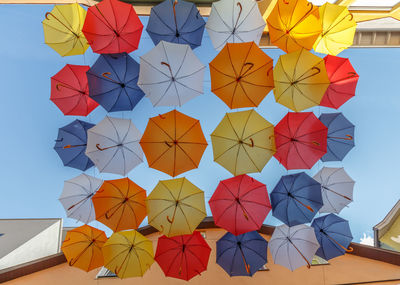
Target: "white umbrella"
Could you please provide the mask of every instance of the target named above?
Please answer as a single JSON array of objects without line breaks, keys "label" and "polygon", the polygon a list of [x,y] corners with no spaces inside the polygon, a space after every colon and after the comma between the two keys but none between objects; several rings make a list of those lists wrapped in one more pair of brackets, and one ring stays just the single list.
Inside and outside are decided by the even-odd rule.
[{"label": "white umbrella", "polygon": [[323,207],[318,211],[321,213],[334,213],[338,214],[343,208],[353,201],[353,190],[355,182],[345,171],[343,168],[335,168],[323,167],[313,178],[321,184],[321,190],[323,201]]},{"label": "white umbrella", "polygon": [[206,28],[215,49],[219,51],[223,48],[226,43],[233,43],[250,42],[254,41],[258,45],[266,24],[259,10],[257,2],[252,0],[221,0],[212,4],[211,12],[206,24]]},{"label": "white umbrella", "polygon": [[276,227],[269,242],[269,247],[275,264],[279,264],[293,271],[299,267],[306,265],[310,267],[313,257],[320,246],[315,235],[314,228],[304,225],[298,225],[290,227],[284,224]]},{"label": "white umbrella", "polygon": [[93,162],[100,172],[104,172],[118,174],[125,176],[129,172],[135,167],[143,161],[143,152],[139,144],[141,134],[137,128],[134,125],[131,120],[125,119],[113,118],[107,116],[95,126],[88,130],[88,136],[86,154]]},{"label": "white umbrella", "polygon": [[180,106],[197,96],[203,94],[203,84],[205,67],[195,55],[189,45],[170,43],[161,40],[153,49],[141,57],[138,85],[150,100],[154,106]]},{"label": "white umbrella", "polygon": [[95,219],[95,213],[91,197],[97,192],[97,190],[102,186],[103,180],[87,175],[83,173],[83,174],[71,179],[64,182],[64,187],[59,200],[63,206],[69,218],[72,218],[87,224]]}]

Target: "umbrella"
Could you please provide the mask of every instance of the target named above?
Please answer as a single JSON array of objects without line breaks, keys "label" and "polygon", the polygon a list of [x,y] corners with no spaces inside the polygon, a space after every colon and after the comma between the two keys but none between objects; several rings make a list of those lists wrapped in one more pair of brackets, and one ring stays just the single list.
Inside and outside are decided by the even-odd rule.
[{"label": "umbrella", "polygon": [[145,154],[150,167],[161,171],[174,177],[184,172],[198,167],[203,153],[207,146],[207,143],[201,128],[199,121],[175,110],[165,113],[165,114],[150,118],[147,126],[141,139],[140,144]]},{"label": "umbrella", "polygon": [[131,57],[125,53],[113,54],[101,55],[87,73],[89,88],[89,96],[103,107],[109,112],[124,111],[132,110],[138,103],[143,98],[144,94],[141,89],[137,86],[137,82],[139,73],[139,64]]},{"label": "umbrella", "polygon": [[149,269],[154,260],[153,247],[153,243],[148,239],[133,229],[129,231],[125,231],[113,233],[112,235],[103,246],[102,250],[104,258],[105,267],[116,274],[120,278],[136,277],[143,276],[145,272]]},{"label": "umbrella", "polygon": [[266,164],[275,152],[275,145],[273,137],[274,133],[273,125],[253,110],[249,110],[239,112],[227,113],[211,135],[214,157],[214,161],[218,163],[234,175],[257,172],[261,172]]},{"label": "umbrella", "polygon": [[135,167],[143,161],[143,153],[139,145],[139,140],[141,136],[140,132],[133,124],[131,120],[125,119],[114,118],[106,116],[103,120],[99,122],[96,126],[88,130],[88,145],[86,150],[86,154],[94,163],[100,172],[104,172],[118,174],[125,176],[128,173]]},{"label": "umbrella", "polygon": [[248,43],[228,43],[210,63],[211,83],[211,91],[227,104],[232,109],[246,107],[257,107],[265,97],[273,88],[273,72],[272,74],[273,63],[272,59],[267,55],[253,42]]},{"label": "umbrella", "polygon": [[312,260],[317,250],[320,246],[316,238],[313,228],[305,225],[300,225],[289,227],[286,225],[281,225],[276,227],[269,242],[269,248],[275,264],[279,264],[293,271],[299,267],[306,265],[309,269],[312,261]]},{"label": "umbrella", "polygon": [[282,176],[278,183],[270,194],[271,198],[272,210],[273,216],[277,218],[289,226],[293,226],[310,222],[323,205],[323,202],[321,192],[321,184],[303,172],[295,174]]},{"label": "umbrella", "polygon": [[62,244],[61,248],[67,260],[69,265],[79,268],[87,272],[99,267],[103,266],[103,256],[101,248],[107,240],[106,234],[102,231],[87,225],[84,225],[67,232],[64,242]]},{"label": "umbrella", "polygon": [[258,44],[262,35],[264,28],[266,24],[261,14],[256,1],[250,0],[221,0],[212,3],[211,12],[206,24],[206,28],[214,48],[218,51],[222,49],[226,43],[254,42]]},{"label": "umbrella", "polygon": [[294,113],[290,112],[275,126],[275,137],[276,149],[275,158],[287,169],[311,169],[316,162],[327,152],[327,135],[328,129],[312,112]]},{"label": "umbrella", "polygon": [[353,201],[353,190],[355,182],[349,176],[343,168],[335,168],[323,167],[313,178],[321,184],[321,190],[323,202],[323,207],[318,211],[321,213],[334,213],[338,214],[343,208]]},{"label": "umbrella", "polygon": [[177,44],[161,41],[150,51],[141,57],[140,71],[138,84],[150,100],[154,106],[180,106],[203,93],[203,80],[205,67],[192,51],[189,45]]},{"label": "umbrella", "polygon": [[318,119],[328,128],[327,143],[327,153],[320,159],[324,162],[329,161],[342,161],[349,151],[355,146],[354,139],[354,130],[355,126],[341,113],[323,113]]},{"label": "umbrella", "polygon": [[353,248],[349,246],[353,238],[350,229],[348,221],[333,214],[330,214],[317,218],[314,220],[311,226],[314,228],[315,234],[320,245],[316,253],[316,255],[323,258],[327,260],[334,258],[338,256],[343,255],[347,252],[352,252]]},{"label": "umbrella", "polygon": [[115,232],[130,229],[137,229],[146,216],[146,207],[145,203],[146,195],[146,191],[126,177],[126,178],[105,181],[101,187],[92,198],[97,220],[107,226]]},{"label": "umbrella", "polygon": [[163,236],[159,238],[156,252],[155,259],[167,277],[172,277],[188,281],[202,272],[206,270],[211,250],[211,249],[200,233],[201,232],[196,231],[189,235],[183,235],[170,238]]},{"label": "umbrella", "polygon": [[187,2],[182,0],[180,1],[166,0],[161,3],[151,8],[150,16],[146,30],[150,36],[154,44],[156,45],[163,40],[169,42],[183,44],[188,44],[193,49],[201,45],[205,23],[194,3]]},{"label": "umbrella", "polygon": [[78,176],[71,179],[65,181],[63,190],[59,200],[63,206],[67,214],[67,217],[72,218],[87,224],[95,219],[95,214],[93,206],[92,197],[97,191],[103,183],[103,180],[90,176],[84,173],[83,173]]},{"label": "umbrella", "polygon": [[188,180],[185,178],[176,178],[178,179],[164,180],[160,180],[146,200],[146,204],[148,211],[148,223],[167,237],[171,237],[179,235],[191,234],[206,216],[204,197],[204,192],[194,185]]},{"label": "umbrella", "polygon": [[328,87],[330,82],[328,77],[323,59],[303,49],[301,50],[280,56],[276,65],[273,71],[274,83],[274,93],[276,102],[296,112],[302,111],[311,107],[319,105]]},{"label": "umbrella", "polygon": [[55,5],[52,11],[45,14],[45,19],[42,23],[44,32],[45,43],[55,50],[56,52],[62,56],[67,56],[84,54],[89,46],[87,41],[82,32],[83,23],[86,16],[86,11],[77,3],[71,3],[73,4],[59,5]]},{"label": "umbrella", "polygon": [[130,53],[138,48],[139,43],[142,32],[143,26],[132,5],[116,0],[104,0],[97,4],[96,4],[88,9],[83,28],[83,32],[91,47],[95,53],[107,53],[112,54],[125,52]]},{"label": "umbrella", "polygon": [[268,243],[260,234],[254,231],[236,236],[228,232],[220,239],[216,242],[217,250],[217,264],[221,266],[230,276],[253,276],[261,267],[267,263],[267,249]]},{"label": "umbrella", "polygon": [[216,225],[225,229],[235,235],[239,235],[248,232],[258,230],[260,229],[271,208],[266,185],[246,175],[240,175],[220,182],[217,188],[209,201],[209,203],[214,219]]},{"label": "umbrella", "polygon": [[59,128],[58,134],[54,148],[57,153],[61,159],[64,165],[84,171],[93,166],[93,163],[85,153],[87,142],[87,130],[95,125],[80,120],[76,120],[71,123]]}]

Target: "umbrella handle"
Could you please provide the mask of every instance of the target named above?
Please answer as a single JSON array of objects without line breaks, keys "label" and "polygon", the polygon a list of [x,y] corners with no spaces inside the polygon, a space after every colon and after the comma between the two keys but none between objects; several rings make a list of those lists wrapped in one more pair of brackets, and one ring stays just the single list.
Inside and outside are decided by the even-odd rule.
[{"label": "umbrella handle", "polygon": [[169,223],[172,224],[174,221],[174,216],[172,220],[171,220],[168,215],[166,218]]},{"label": "umbrella handle", "polygon": [[170,64],[169,64],[165,62],[161,62],[161,65],[164,65],[168,67],[171,77],[174,78]]},{"label": "umbrella handle", "polygon": [[297,202],[306,208],[310,211],[314,213],[314,209],[308,205],[307,205],[303,203],[292,195],[290,196]]},{"label": "umbrella handle", "polygon": [[91,193],[91,194],[84,198],[79,201],[68,208],[67,211],[71,210],[73,208],[81,203],[86,200],[93,196],[93,193]]},{"label": "umbrella handle", "polygon": [[351,201],[352,199],[347,196],[341,194],[327,187],[323,186],[321,186],[323,189],[333,192],[333,193],[342,197],[346,199]]},{"label": "umbrella handle", "polygon": [[95,5],[94,5],[97,10],[101,16],[102,16],[105,21],[106,26],[111,30],[112,30],[117,37],[121,36],[120,35],[112,26],[108,21],[107,18],[106,18],[98,7],[96,3]]},{"label": "umbrella handle", "polygon": [[240,11],[239,11],[236,21],[235,25],[233,29],[233,31],[234,33],[237,27],[238,22],[242,12],[242,8],[243,10],[241,3],[239,2],[237,2],[236,5],[239,6]]},{"label": "umbrella handle", "polygon": [[325,234],[328,238],[334,242],[344,250],[345,250],[345,252],[349,253],[354,251],[354,249],[353,248],[349,246],[350,247],[346,248],[343,246],[329,235],[325,232],[323,230],[323,234]]},{"label": "umbrella handle", "polygon": [[[307,6],[310,5],[312,6],[310,8],[308,12],[303,15],[303,17],[298,20],[290,29],[286,31],[286,34],[289,34],[292,29],[293,29],[307,17],[309,13],[311,13],[314,8],[314,5],[310,2],[308,2]],[[289,1],[287,0],[283,0],[283,1],[285,4],[289,4]],[[285,2],[286,1],[288,2]]]},{"label": "umbrella handle", "polygon": [[338,139],[347,140],[353,140],[353,136],[352,136],[348,134],[346,134],[345,137],[329,137],[328,135],[328,138]]},{"label": "umbrella handle", "polygon": [[310,69],[312,70],[316,70],[316,72],[312,73],[312,74],[303,78],[301,78],[301,77],[294,82],[293,83],[292,85],[299,82],[314,76],[320,73],[321,72],[320,68],[319,68],[315,66]]},{"label": "umbrella handle", "polygon": [[163,142],[169,147],[171,147],[173,146],[166,141]]},{"label": "umbrella handle", "polygon": [[254,142],[252,138],[250,138],[251,143],[251,147],[254,147]]},{"label": "umbrella handle", "polygon": [[237,82],[238,81],[242,78],[254,67],[254,63],[248,62],[244,63],[243,66],[244,68],[246,65],[250,66],[246,71],[237,78]]},{"label": "umbrella handle", "polygon": [[173,4],[173,9],[174,19],[176,30],[176,35],[179,36],[177,23],[176,16],[176,12],[175,7],[178,2],[179,1],[175,0]]},{"label": "umbrella handle", "polygon": [[247,273],[250,274],[250,265],[247,263],[243,252],[241,246],[239,246],[239,251],[240,249],[241,254],[245,267]]},{"label": "umbrella handle", "polygon": [[79,38],[79,35],[74,32],[71,28],[66,25],[61,21],[53,14],[50,12],[46,12],[45,17],[46,19],[50,21],[51,20],[47,17],[50,15],[55,19],[68,30],[77,38]]},{"label": "umbrella handle", "polygon": [[294,244],[288,236],[287,238],[288,240],[300,255],[307,264],[307,268],[309,269],[311,268],[311,264],[310,263],[300,251]]},{"label": "umbrella handle", "polygon": [[122,83],[116,81],[109,77],[110,74],[111,76],[111,73],[109,72],[103,72],[102,75],[103,77],[113,82],[113,83],[120,84]]},{"label": "umbrella handle", "polygon": [[100,144],[96,144],[96,148],[100,151],[102,151],[112,148],[122,146],[122,144],[118,144],[113,146],[102,148],[101,149]]},{"label": "umbrella handle", "polygon": [[85,146],[88,144],[83,144],[79,145],[67,145],[62,148],[64,149],[73,148],[78,147]]}]

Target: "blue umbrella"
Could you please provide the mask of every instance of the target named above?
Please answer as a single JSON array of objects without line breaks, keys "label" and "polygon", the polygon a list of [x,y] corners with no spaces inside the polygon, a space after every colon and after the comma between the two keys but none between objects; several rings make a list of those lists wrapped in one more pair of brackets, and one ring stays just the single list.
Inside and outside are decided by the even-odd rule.
[{"label": "blue umbrella", "polygon": [[64,166],[68,166],[74,168],[84,171],[93,166],[93,163],[85,154],[87,139],[87,130],[95,125],[80,120],[76,120],[71,123],[61,128],[59,128],[58,135],[54,148],[63,162]]},{"label": "blue umbrella", "polygon": [[270,194],[272,207],[273,216],[277,218],[289,226],[293,226],[310,222],[318,211],[323,205],[321,190],[321,184],[303,172],[300,173],[283,176]]},{"label": "blue umbrella", "polygon": [[254,231],[236,236],[228,232],[222,238],[217,241],[217,263],[231,276],[251,276],[267,263],[267,249],[268,243],[258,232]]},{"label": "blue umbrella", "polygon": [[329,214],[315,219],[311,225],[314,229],[317,239],[321,247],[317,250],[316,255],[325,259],[328,260],[338,256],[342,255],[346,252],[350,252],[354,250],[349,246],[353,238],[350,229],[348,221],[333,214]]},{"label": "blue umbrella", "polygon": [[199,13],[195,5],[192,3],[184,1],[176,1],[166,0],[152,8],[146,30],[156,46],[161,41],[183,44],[188,44],[193,49],[201,45],[202,38],[205,26],[205,22]]},{"label": "blue umbrella", "polygon": [[322,123],[328,128],[327,147],[327,152],[321,159],[323,162],[328,161],[342,161],[349,151],[355,146],[354,139],[354,130],[355,126],[341,113],[323,113],[319,118]]},{"label": "blue umbrella", "polygon": [[139,73],[139,64],[126,53],[121,53],[119,54],[102,54],[87,72],[89,91],[89,96],[103,107],[109,112],[124,111],[132,110],[143,97],[144,93],[137,85]]}]

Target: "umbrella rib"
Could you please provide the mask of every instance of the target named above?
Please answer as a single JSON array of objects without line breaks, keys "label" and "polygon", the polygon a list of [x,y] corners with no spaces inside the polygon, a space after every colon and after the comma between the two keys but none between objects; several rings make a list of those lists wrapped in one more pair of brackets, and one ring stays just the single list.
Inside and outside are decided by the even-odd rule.
[{"label": "umbrella rib", "polygon": [[[86,188],[82,185],[77,183],[70,180],[67,181],[65,181],[65,183],[71,184],[76,186],[82,189],[82,191],[83,189],[85,193],[88,194],[88,195],[93,193],[97,191],[92,191]],[[90,180],[89,183],[91,184]],[[71,196],[66,196],[69,197]],[[91,187],[91,185],[89,186]],[[91,189],[93,188],[89,188]]]},{"label": "umbrella rib", "polygon": [[[306,120],[312,115],[314,114],[311,112],[310,112],[299,125],[296,130],[296,131],[292,137],[296,138],[297,136],[297,132],[298,134],[299,128],[300,130]],[[289,117],[287,117],[288,119],[287,118],[288,122],[288,127],[289,125]]]},{"label": "umbrella rib", "polygon": [[[199,120],[196,120],[193,124],[193,125],[188,128],[180,137],[176,139],[177,141],[181,140],[183,136],[184,136],[190,131],[198,124],[199,124]],[[191,142],[186,142],[189,143]],[[180,141],[179,143],[181,143]]]},{"label": "umbrella rib", "polygon": [[[176,80],[192,76],[197,73],[202,71],[206,68],[203,64],[202,67],[195,71],[189,74],[183,75],[178,77],[177,75]],[[182,82],[181,84],[183,85]]]},{"label": "umbrella rib", "polygon": [[267,259],[263,256],[259,254],[259,252],[250,247],[246,246],[246,242],[249,242],[247,241],[245,242],[243,242],[242,245],[244,247],[251,251],[252,251],[262,259],[265,260]]},{"label": "umbrella rib", "polygon": [[[171,80],[170,75],[167,74],[160,70],[154,66],[143,57],[145,56],[141,56],[140,58],[141,62],[140,64],[143,64],[142,61],[149,65],[151,68],[157,71],[163,75],[169,79],[165,81],[167,82]],[[148,83],[147,85],[151,85],[156,83]],[[146,84],[141,83],[141,85],[145,85]]]},{"label": "umbrella rib", "polygon": [[[158,20],[168,28],[173,33],[175,32],[172,27],[171,27],[164,21],[163,21],[162,17],[159,16],[157,11],[155,10],[157,9],[152,8],[151,11],[158,19]],[[149,32],[153,33],[155,32],[151,31]],[[164,35],[163,33],[162,35]]]},{"label": "umbrella rib", "polygon": [[228,77],[235,79],[235,77],[231,75],[225,73],[221,71],[215,67],[210,63],[209,65],[211,70],[212,67],[215,71],[216,71]]},{"label": "umbrella rib", "polygon": [[[243,20],[239,23],[237,24],[236,29],[237,30],[239,29],[242,24],[243,26],[244,21],[245,23],[247,19],[251,13],[254,9],[255,8],[259,9],[258,8],[257,3],[255,2],[253,2],[253,5],[249,11],[246,16],[244,16]],[[265,26],[265,22],[263,21],[264,22],[264,26]]]},{"label": "umbrella rib", "polygon": [[243,91],[245,95],[254,106],[257,106],[257,104],[255,104],[253,100],[250,98],[245,89],[243,86],[241,81],[239,81],[239,84]]},{"label": "umbrella rib", "polygon": [[157,124],[158,123],[154,120],[152,119],[154,118],[150,118],[151,121],[164,133],[173,141],[174,140],[161,126]]},{"label": "umbrella rib", "polygon": [[[183,83],[176,80],[175,83],[175,84],[177,83],[187,88],[188,89],[189,89],[198,93],[202,94],[203,92],[196,90],[190,87],[185,84],[183,84]],[[200,69],[198,72],[201,71]],[[176,88],[176,85],[175,86]]]},{"label": "umbrella rib", "polygon": [[[246,140],[252,136],[256,135],[257,134],[270,128],[273,128],[273,125],[271,125],[254,133],[242,139],[245,140]],[[260,146],[255,146],[258,147]]]},{"label": "umbrella rib", "polygon": [[242,146],[248,157],[252,163],[256,168],[258,171],[259,172],[261,172],[262,168],[261,171],[259,168],[253,160],[252,158],[246,149],[246,147],[242,145]]},{"label": "umbrella rib", "polygon": [[[217,8],[215,6],[214,9],[212,9],[212,11],[216,11],[215,12],[221,21],[225,26],[227,29],[226,33],[227,32],[231,32],[231,27],[224,21]],[[208,25],[206,23],[206,28],[209,29]],[[216,5],[212,5],[214,6]],[[210,15],[211,17],[211,14]]]}]

